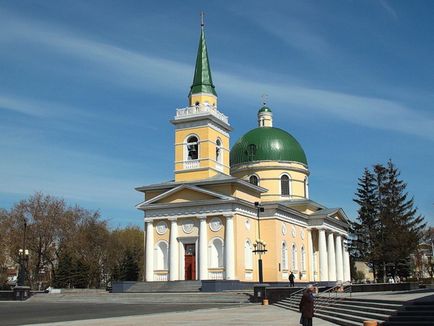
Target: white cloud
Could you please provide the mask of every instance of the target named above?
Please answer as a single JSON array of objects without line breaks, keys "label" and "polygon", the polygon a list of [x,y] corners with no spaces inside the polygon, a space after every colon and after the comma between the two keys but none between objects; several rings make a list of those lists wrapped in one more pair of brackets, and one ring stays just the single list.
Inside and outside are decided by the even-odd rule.
[{"label": "white cloud", "polygon": [[[265,91],[273,98],[273,102],[290,105],[295,108],[302,107],[313,112],[328,115],[337,119],[372,128],[396,131],[419,136],[427,139],[434,140],[434,121],[433,117],[406,106],[396,101],[366,96],[361,96],[329,90],[301,87],[294,84],[279,84],[263,82],[254,82],[242,76],[235,76],[228,73],[215,71],[214,76],[219,88],[234,97],[239,99],[257,97]],[[29,22],[20,24],[18,20],[14,20],[13,25],[8,31],[15,34],[15,42],[22,37],[21,41],[42,43],[53,50],[77,57],[93,63],[94,69],[102,74],[104,79],[110,78],[111,82],[121,85],[141,89],[150,87],[167,90],[185,88],[186,79],[191,77],[192,66],[186,64],[159,58],[129,50],[108,44],[74,36],[70,33],[57,27],[43,25]],[[11,109],[29,111],[25,105],[12,101],[6,102]],[[265,75],[261,80],[267,80]],[[321,41],[318,48],[322,48]],[[36,112],[45,112],[40,109]]]},{"label": "white cloud", "polygon": [[384,10],[396,20],[398,19],[398,16],[396,10],[389,4],[387,0],[379,0],[380,5],[384,8]]}]

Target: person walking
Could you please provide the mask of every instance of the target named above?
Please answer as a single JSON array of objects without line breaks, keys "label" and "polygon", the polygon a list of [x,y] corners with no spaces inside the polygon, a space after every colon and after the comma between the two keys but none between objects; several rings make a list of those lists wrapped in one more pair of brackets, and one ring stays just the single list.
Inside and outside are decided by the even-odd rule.
[{"label": "person walking", "polygon": [[289,277],[288,278],[290,283],[290,287],[294,287],[295,285],[295,281],[294,283],[295,277],[295,276],[291,270]]},{"label": "person walking", "polygon": [[300,323],[304,326],[312,326],[312,320],[314,316],[314,298],[313,293],[314,289],[313,285],[309,285],[305,291],[301,299],[299,306],[299,310],[301,313]]}]

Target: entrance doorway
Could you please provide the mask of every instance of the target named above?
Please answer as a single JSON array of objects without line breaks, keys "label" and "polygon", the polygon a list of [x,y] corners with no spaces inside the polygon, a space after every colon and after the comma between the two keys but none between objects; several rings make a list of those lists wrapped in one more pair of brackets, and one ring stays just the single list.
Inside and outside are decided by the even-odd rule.
[{"label": "entrance doorway", "polygon": [[195,244],[184,244],[185,250],[184,262],[185,270],[185,280],[195,280],[196,278],[195,254]]}]

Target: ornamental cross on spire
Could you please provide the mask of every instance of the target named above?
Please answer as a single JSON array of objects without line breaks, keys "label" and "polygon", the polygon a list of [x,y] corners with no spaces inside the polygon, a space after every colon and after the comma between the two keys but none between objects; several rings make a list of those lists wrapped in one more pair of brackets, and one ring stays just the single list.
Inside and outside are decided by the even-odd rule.
[{"label": "ornamental cross on spire", "polygon": [[262,95],[261,97],[263,106],[266,106],[266,104],[268,100],[268,95],[266,94],[262,94]]},{"label": "ornamental cross on spire", "polygon": [[202,10],[201,15],[201,28],[204,28],[204,13]]}]

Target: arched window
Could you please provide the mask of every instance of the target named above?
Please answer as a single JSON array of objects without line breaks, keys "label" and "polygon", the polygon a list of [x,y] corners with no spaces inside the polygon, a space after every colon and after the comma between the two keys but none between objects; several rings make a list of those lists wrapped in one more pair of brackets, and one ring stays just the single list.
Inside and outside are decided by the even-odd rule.
[{"label": "arched window", "polygon": [[168,270],[168,256],[169,256],[168,252],[169,250],[168,243],[164,241],[160,241],[160,242],[156,244],[154,251],[154,269],[159,270]]},{"label": "arched window", "polygon": [[253,270],[253,249],[250,240],[246,240],[245,245],[245,254],[244,252],[245,258],[245,269],[251,270],[252,268]]},{"label": "arched window", "polygon": [[215,238],[210,241],[209,248],[209,267],[212,268],[220,268],[224,267],[224,249],[223,240],[219,238]]},{"label": "arched window", "polygon": [[255,185],[258,186],[259,182],[259,180],[257,176],[256,175],[252,175],[249,177],[249,181],[250,183]]},{"label": "arched window", "polygon": [[307,198],[308,200],[309,196],[308,181],[308,177],[305,177],[304,182],[304,188],[305,198]]},{"label": "arched window", "polygon": [[222,144],[220,139],[217,139],[216,144],[216,161],[221,164],[222,162],[223,157],[222,148]]},{"label": "arched window", "polygon": [[195,136],[190,136],[187,140],[187,146],[186,144],[187,150],[187,160],[197,160],[199,156],[198,148],[199,150],[198,142],[198,138]]},{"label": "arched window", "polygon": [[288,255],[288,251],[286,241],[282,242],[281,255],[281,260],[282,270],[286,271],[287,269],[288,271],[288,258],[287,260]]},{"label": "arched window", "polygon": [[301,270],[304,271],[306,270],[305,259],[306,258],[305,255],[305,250],[303,245],[301,248]]},{"label": "arched window", "polygon": [[292,247],[292,270],[297,270],[297,250],[295,244],[293,244]]},{"label": "arched window", "polygon": [[282,175],[281,178],[281,195],[284,196],[289,196],[290,194],[290,179],[288,175]]}]

